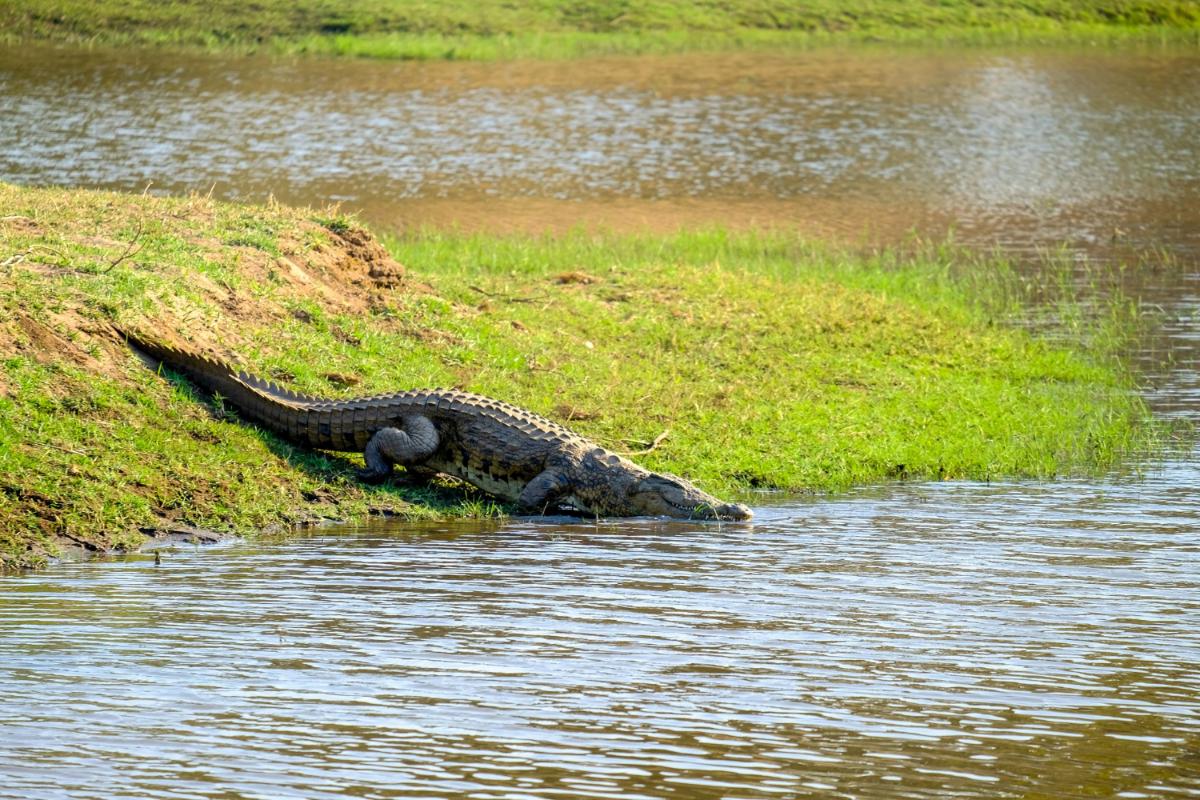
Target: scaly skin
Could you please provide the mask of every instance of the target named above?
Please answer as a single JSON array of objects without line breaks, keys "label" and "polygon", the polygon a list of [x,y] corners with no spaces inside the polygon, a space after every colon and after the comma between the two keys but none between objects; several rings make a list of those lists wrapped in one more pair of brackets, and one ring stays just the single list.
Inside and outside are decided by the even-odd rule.
[{"label": "scaly skin", "polygon": [[126,331],[119,331],[134,347],[232,404],[242,416],[301,446],[336,451],[363,451],[367,468],[359,476],[370,483],[386,480],[395,463],[415,472],[448,473],[518,507],[523,513],[541,513],[564,506],[599,516],[663,516],[692,519],[749,520],[753,514],[742,504],[724,503],[679,477],[651,472],[549,420],[512,405],[458,390],[417,390],[350,400],[330,400],[293,393],[214,359]]}]

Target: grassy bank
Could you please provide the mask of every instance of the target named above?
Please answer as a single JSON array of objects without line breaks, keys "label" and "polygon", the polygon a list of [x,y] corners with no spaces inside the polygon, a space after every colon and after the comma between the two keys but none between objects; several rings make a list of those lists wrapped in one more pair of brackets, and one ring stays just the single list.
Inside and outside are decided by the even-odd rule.
[{"label": "grassy bank", "polygon": [[395,0],[319,0],[205,3],[97,0],[0,0],[0,36],[10,42],[28,41],[151,46],[245,52],[304,53],[382,58],[431,59],[563,58],[576,56],[742,49],[793,49],[823,44],[868,41],[919,43],[1105,42],[1131,40],[1200,41],[1200,4],[1188,0],[1004,0],[982,4],[961,0],[860,0],[796,4],[782,0],[746,0],[716,4],[686,0],[562,2],[510,3],[499,0],[446,0],[436,3],[408,3]]},{"label": "grassy bank", "polygon": [[321,212],[224,204],[198,197],[176,199],[0,185],[0,559],[8,564],[37,563],[66,539],[95,549],[137,544],[144,530],[186,525],[243,532],[310,519],[360,516],[374,509],[409,515],[496,513],[486,497],[454,488],[363,487],[352,479],[356,458],[307,453],[222,416],[186,384],[157,377],[134,358],[108,327],[112,320],[213,352],[307,392],[344,396],[424,386],[458,386],[528,406],[622,451],[637,452],[647,465],[684,474],[719,494],[761,486],[822,490],[894,478],[1045,476],[1102,469],[1148,439],[1147,412],[1112,361],[1075,347],[1048,344],[1001,324],[1017,307],[1019,285],[1001,263],[937,253],[859,257],[805,242],[788,233],[683,233],[671,236],[486,237],[432,232],[391,240],[391,255],[350,220]]}]

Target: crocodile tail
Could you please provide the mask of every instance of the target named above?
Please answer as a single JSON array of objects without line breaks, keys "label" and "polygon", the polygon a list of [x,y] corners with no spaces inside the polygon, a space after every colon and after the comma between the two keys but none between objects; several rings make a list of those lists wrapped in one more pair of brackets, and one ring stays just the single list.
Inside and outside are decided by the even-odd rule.
[{"label": "crocodile tail", "polygon": [[134,348],[173,370],[181,373],[198,386],[229,401],[242,415],[286,437],[295,429],[295,421],[292,417],[298,414],[304,414],[308,405],[317,399],[286,391],[273,384],[237,370],[226,362],[123,329],[115,329]]}]

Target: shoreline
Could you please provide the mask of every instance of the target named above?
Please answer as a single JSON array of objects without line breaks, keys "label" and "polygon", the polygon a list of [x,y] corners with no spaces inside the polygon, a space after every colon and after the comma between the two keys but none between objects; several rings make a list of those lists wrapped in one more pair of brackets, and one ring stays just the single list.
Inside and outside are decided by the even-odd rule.
[{"label": "shoreline", "polygon": [[452,484],[362,486],[354,478],[357,456],[304,451],[225,415],[187,382],[151,373],[112,332],[112,323],[179,340],[300,392],[343,398],[420,387],[457,387],[511,402],[564,424],[652,469],[682,474],[718,496],[769,487],[789,492],[827,492],[894,480],[989,479],[1098,474],[1132,455],[1163,448],[1162,433],[1116,355],[1134,321],[1073,330],[1070,340],[1049,342],[1009,325],[1030,309],[1022,291],[1034,291],[996,257],[949,249],[856,253],[785,231],[706,230],[633,235],[574,232],[557,236],[493,235],[430,230],[377,239],[352,218],[331,210],[229,204],[198,196],[168,198],[70,189],[27,189],[0,183],[3,281],[0,292],[0,562],[19,567],[42,564],[65,539],[100,550],[137,548],[146,530],[179,527],[245,535],[322,518],[356,520],[380,512],[411,519],[498,517],[508,511],[484,494]]}]

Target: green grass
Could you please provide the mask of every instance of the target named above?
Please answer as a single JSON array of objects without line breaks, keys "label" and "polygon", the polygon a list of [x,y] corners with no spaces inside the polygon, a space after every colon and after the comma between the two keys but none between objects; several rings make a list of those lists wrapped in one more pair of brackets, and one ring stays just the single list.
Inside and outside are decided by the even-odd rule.
[{"label": "green grass", "polygon": [[[388,241],[399,259],[425,276],[435,276],[443,297],[477,310],[466,318],[448,312],[427,317],[422,324],[453,332],[461,346],[449,349],[458,367],[427,375],[433,381],[470,377],[471,386],[544,411],[573,408],[586,418],[588,432],[610,446],[636,448],[669,429],[664,445],[644,459],[650,466],[692,475],[720,493],[749,485],[789,489],[834,489],[891,478],[1051,476],[1114,464],[1122,452],[1143,445],[1145,410],[1111,360],[1129,329],[1130,316],[1116,313],[1086,326],[1077,315],[1070,348],[1014,332],[1005,322],[1021,312],[1026,286],[1005,262],[927,247],[914,256],[885,253],[868,258],[806,241],[792,234],[712,230],[665,236],[594,237],[582,234],[553,238],[469,236],[434,232]],[[596,279],[570,283],[575,272]]]},{"label": "green grass", "polygon": [[558,237],[490,236],[429,231],[387,240],[409,275],[396,286],[370,278],[372,266],[388,265],[381,249],[370,265],[350,258],[346,238],[359,235],[356,221],[327,212],[55,189],[0,186],[0,455],[0,561],[35,564],[67,537],[100,548],[137,543],[139,529],[177,523],[241,532],[320,517],[358,518],[373,509],[415,516],[492,516],[502,511],[480,494],[451,487],[360,486],[352,479],[357,457],[305,452],[222,415],[184,382],[163,380],[134,359],[108,327],[110,320],[166,335],[229,357],[302,391],[347,396],[426,386],[457,386],[527,406],[623,452],[654,449],[637,460],[690,477],[717,494],[738,494],[755,487],[821,491],[892,479],[1043,477],[1100,471],[1154,445],[1157,429],[1113,355],[1138,309],[1117,303],[1106,327],[1074,318],[1057,344],[1012,328],[1033,288],[999,260],[931,246],[864,256],[811,243],[791,233],[708,230],[663,236],[574,233]]},{"label": "green grass", "polygon": [[721,3],[686,0],[598,0],[513,3],[502,0],[443,0],[437,3],[390,0],[265,0],[252,4],[223,1],[157,3],[150,0],[0,0],[0,36],[11,42],[35,40],[99,44],[416,59],[560,58],[590,55],[741,49],[790,49],[830,43],[873,41],[927,44],[933,42],[1107,42],[1134,39],[1196,42],[1200,36],[1200,5],[1190,0],[1001,0],[982,4],[963,0],[861,0],[796,3],[779,0],[743,0]]}]

